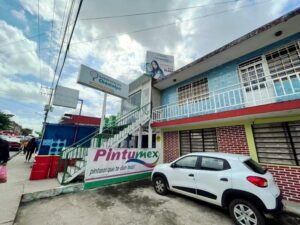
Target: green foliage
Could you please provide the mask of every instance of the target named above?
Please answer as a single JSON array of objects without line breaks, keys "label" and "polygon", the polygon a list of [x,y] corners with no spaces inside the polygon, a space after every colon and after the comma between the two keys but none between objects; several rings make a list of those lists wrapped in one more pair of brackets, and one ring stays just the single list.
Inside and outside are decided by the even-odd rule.
[{"label": "green foliage", "polygon": [[0,130],[5,130],[9,129],[10,123],[11,123],[10,118],[11,116],[12,118],[12,115],[6,114],[2,112],[0,112]]},{"label": "green foliage", "polygon": [[27,128],[23,128],[22,131],[22,135],[27,136],[30,134],[32,134],[32,129]]}]

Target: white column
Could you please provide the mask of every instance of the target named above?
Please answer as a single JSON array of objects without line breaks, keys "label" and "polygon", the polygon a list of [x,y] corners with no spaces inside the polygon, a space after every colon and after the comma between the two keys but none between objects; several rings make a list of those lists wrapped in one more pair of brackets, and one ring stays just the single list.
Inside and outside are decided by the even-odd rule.
[{"label": "white column", "polygon": [[104,97],[102,107],[102,112],[100,126],[99,133],[102,133],[105,121],[106,107],[107,97],[107,93],[104,93]]},{"label": "white column", "polygon": [[151,149],[152,147],[152,129],[151,124],[149,121],[148,130],[148,149]]},{"label": "white column", "polygon": [[141,149],[142,147],[142,131],[143,129],[141,125],[138,132],[138,149]]}]

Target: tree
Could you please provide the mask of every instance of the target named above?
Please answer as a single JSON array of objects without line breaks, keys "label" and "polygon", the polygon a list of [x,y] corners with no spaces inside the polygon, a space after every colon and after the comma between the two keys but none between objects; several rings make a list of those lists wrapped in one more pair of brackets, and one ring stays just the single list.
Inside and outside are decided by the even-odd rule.
[{"label": "tree", "polygon": [[9,129],[10,123],[11,123],[10,119],[12,116],[13,115],[2,113],[4,112],[0,112],[0,130],[5,130]]},{"label": "tree", "polygon": [[23,128],[22,131],[22,135],[27,136],[31,134],[32,134],[32,129],[27,128]]}]

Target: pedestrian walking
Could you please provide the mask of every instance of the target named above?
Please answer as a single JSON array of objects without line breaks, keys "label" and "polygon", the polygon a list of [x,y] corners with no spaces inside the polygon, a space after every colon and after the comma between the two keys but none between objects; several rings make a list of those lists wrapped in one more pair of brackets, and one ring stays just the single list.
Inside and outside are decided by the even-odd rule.
[{"label": "pedestrian walking", "polygon": [[28,143],[26,147],[26,153],[27,151],[26,157],[26,161],[28,161],[29,162],[31,158],[32,154],[33,154],[37,147],[36,139],[34,138],[32,138]]},{"label": "pedestrian walking", "polygon": [[8,142],[0,137],[0,183],[4,183],[7,182],[7,169],[6,164],[7,166],[7,162],[9,159],[9,146]]}]

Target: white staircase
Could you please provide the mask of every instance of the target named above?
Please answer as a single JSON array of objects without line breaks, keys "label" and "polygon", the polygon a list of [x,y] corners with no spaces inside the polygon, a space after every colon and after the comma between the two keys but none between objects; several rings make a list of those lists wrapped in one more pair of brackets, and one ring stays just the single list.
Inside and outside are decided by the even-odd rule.
[{"label": "white staircase", "polygon": [[59,182],[62,184],[66,184],[70,182],[80,175],[84,176],[85,169],[86,163],[86,157],[88,153],[88,149],[87,145],[102,147],[106,148],[111,147],[116,147],[131,134],[137,131],[141,126],[145,124],[150,120],[151,116],[151,108],[150,103],[144,106],[136,109],[117,119],[115,127],[108,127],[99,135],[98,131],[63,150],[60,156],[60,160],[59,167],[60,169],[62,164],[64,168],[64,172],[59,172],[57,177]]}]

